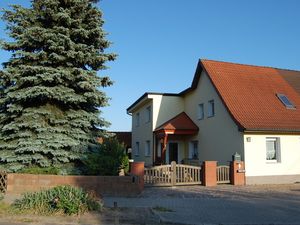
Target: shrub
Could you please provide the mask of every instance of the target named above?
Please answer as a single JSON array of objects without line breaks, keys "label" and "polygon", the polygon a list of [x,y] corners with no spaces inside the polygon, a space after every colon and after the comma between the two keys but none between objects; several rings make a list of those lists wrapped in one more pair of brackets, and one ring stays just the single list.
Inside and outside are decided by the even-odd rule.
[{"label": "shrub", "polygon": [[84,191],[80,188],[69,186],[58,186],[51,189],[39,191],[39,192],[28,193],[24,194],[23,198],[14,202],[13,207],[15,209],[18,211],[29,211],[36,214],[51,214],[57,212],[61,212],[68,215],[75,214],[79,214],[83,213],[87,211],[100,210],[103,204],[96,200],[97,199]]},{"label": "shrub", "polygon": [[19,171],[18,172],[18,173],[35,174],[49,174],[56,175],[60,174],[60,169],[56,167],[46,167],[44,168],[36,166],[31,166],[33,167],[28,167],[24,168]]},{"label": "shrub", "polygon": [[86,171],[84,172],[89,175],[118,175],[120,170],[120,169],[124,169],[125,173],[127,173],[129,168],[129,161],[127,156],[125,152],[125,148],[123,144],[119,143],[116,138],[106,138],[103,143],[93,150],[93,152],[87,154],[86,158],[82,161],[84,162]]}]

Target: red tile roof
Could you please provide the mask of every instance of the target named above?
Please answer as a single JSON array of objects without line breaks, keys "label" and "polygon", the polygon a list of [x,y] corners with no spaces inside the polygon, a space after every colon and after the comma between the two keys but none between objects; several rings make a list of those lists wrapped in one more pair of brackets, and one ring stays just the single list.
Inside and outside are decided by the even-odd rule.
[{"label": "red tile roof", "polygon": [[197,125],[191,120],[185,112],[182,112],[173,118],[163,124],[157,128],[156,128],[155,132],[167,131],[168,132],[169,131],[173,133],[188,134],[192,134],[197,133],[199,129]]},{"label": "red tile roof", "polygon": [[[234,120],[240,128],[248,130],[277,131],[286,131],[291,132],[296,131],[300,131],[300,71],[293,71],[268,67],[264,67],[238,64],[208,60],[201,60],[199,64],[207,73],[217,92]],[[297,109],[287,109],[278,98],[276,95],[278,93],[286,95]],[[195,80],[199,80],[200,75],[196,73],[191,90],[195,84]]]}]

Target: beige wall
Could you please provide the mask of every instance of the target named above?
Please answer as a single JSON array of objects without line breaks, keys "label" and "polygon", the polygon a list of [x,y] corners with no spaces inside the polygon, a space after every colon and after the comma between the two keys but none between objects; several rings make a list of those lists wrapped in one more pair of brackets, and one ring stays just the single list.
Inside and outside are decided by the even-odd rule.
[{"label": "beige wall", "polygon": [[[188,150],[190,141],[198,140],[199,159],[202,161],[207,160],[212,160],[219,161],[220,164],[226,164],[232,159],[232,155],[237,151],[243,157],[243,134],[239,132],[237,127],[231,118],[205,72],[202,72],[197,89],[183,96],[169,96],[158,94],[150,94],[133,110],[132,129],[132,140],[133,158],[137,161],[145,161],[145,165],[151,165],[153,161],[153,154],[149,157],[145,157],[144,154],[145,143],[148,139],[151,143],[151,151],[156,144],[157,143],[153,143],[153,131],[162,124],[171,119],[180,113],[185,111],[199,128],[199,134],[193,137],[185,137],[184,140],[180,140],[179,161],[184,158],[188,157]],[[152,114],[152,118],[151,123],[144,123],[143,120],[144,111],[151,104]],[[215,116],[207,118],[208,102],[210,100],[214,100],[215,108]],[[198,121],[198,104],[204,103],[204,110],[205,112],[204,119]],[[140,152],[139,156],[134,156],[136,141],[140,142]],[[140,126],[136,128],[135,121],[135,117],[137,113],[140,113]]]},{"label": "beige wall", "polygon": [[[220,164],[227,164],[232,159],[232,155],[237,151],[243,157],[243,134],[237,130],[238,128],[227,111],[211,82],[205,72],[202,72],[199,81],[197,89],[187,94],[184,99],[185,105],[185,111],[199,128],[199,132],[197,136],[191,137],[189,141],[198,140],[198,153],[200,161],[211,160],[219,161]],[[208,101],[214,100],[215,110],[215,116],[208,118],[207,114],[208,106]],[[200,120],[198,118],[198,104],[202,103],[204,104],[204,119]]]},{"label": "beige wall", "polygon": [[154,129],[171,119],[180,113],[184,111],[184,105],[183,98],[178,96],[174,96],[154,95],[149,95],[149,97],[153,99],[153,125]]},{"label": "beige wall", "polygon": [[[152,165],[153,155],[152,157],[153,135],[153,121],[152,117],[148,123],[146,120],[146,110],[150,105],[151,111],[151,116],[153,113],[153,103],[152,99],[147,99],[145,104],[144,104],[135,110],[132,114],[132,156],[135,161],[144,161],[146,166],[147,165]],[[150,140],[150,149],[151,151],[149,156],[145,156],[145,152],[146,142]],[[136,119],[138,112],[140,116],[140,119],[139,126],[136,125]],[[139,142],[139,155],[136,155],[136,142]]]},{"label": "beige wall", "polygon": [[[153,140],[153,132],[156,128],[183,111],[183,98],[176,96],[165,96],[161,94],[150,94],[133,110],[132,117],[132,156],[135,161],[145,161],[145,165],[148,166],[152,165],[153,159],[153,151],[155,144],[155,140]],[[150,141],[150,148],[151,152],[150,156],[145,156],[145,145],[146,141]],[[150,106],[151,108],[151,118],[150,122],[146,122],[146,109]],[[136,149],[136,142],[140,142],[140,152],[139,156],[135,155]],[[136,126],[136,117],[138,112],[140,115],[140,122],[139,126]]]},{"label": "beige wall", "polygon": [[[251,183],[256,183],[255,180],[260,183],[263,181],[267,182],[267,179],[262,179],[258,177],[268,177],[273,176],[273,180],[274,182],[276,178],[274,176],[278,176],[282,178],[275,183],[285,183],[283,178],[280,176],[285,175],[300,175],[300,135],[287,135],[265,134],[261,135],[257,134],[244,134],[245,158],[245,162],[246,176]],[[280,148],[279,146],[280,152],[279,162],[270,162],[266,160],[266,137],[272,137],[279,138]],[[293,182],[300,181],[300,176]]]}]

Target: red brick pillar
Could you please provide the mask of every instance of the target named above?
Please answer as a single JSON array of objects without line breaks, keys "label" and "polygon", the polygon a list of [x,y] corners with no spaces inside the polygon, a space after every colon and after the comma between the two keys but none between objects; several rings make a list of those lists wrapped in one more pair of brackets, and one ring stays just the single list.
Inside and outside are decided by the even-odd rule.
[{"label": "red brick pillar", "polygon": [[230,166],[231,168],[231,184],[234,185],[245,185],[245,171],[244,162],[242,161],[232,161]]},{"label": "red brick pillar", "polygon": [[217,162],[215,161],[204,161],[202,168],[203,170],[203,185],[206,186],[215,186],[217,183],[217,171],[216,173],[217,167]]},{"label": "red brick pillar", "polygon": [[131,166],[130,171],[131,174],[136,176],[138,177],[139,187],[141,191],[144,189],[144,162],[132,162],[130,166]]}]

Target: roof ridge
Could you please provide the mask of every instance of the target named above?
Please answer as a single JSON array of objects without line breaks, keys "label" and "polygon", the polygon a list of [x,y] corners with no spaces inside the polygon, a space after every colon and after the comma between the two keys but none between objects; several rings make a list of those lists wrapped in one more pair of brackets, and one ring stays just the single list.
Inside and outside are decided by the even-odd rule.
[{"label": "roof ridge", "polygon": [[291,71],[296,72],[300,72],[300,70],[291,69],[281,68],[269,66],[262,66],[250,64],[241,63],[231,62],[219,60],[214,60],[202,58],[200,58],[200,59],[201,62],[205,61],[218,62],[230,64],[232,64],[244,66],[256,67],[265,68],[269,68],[281,70]]}]

